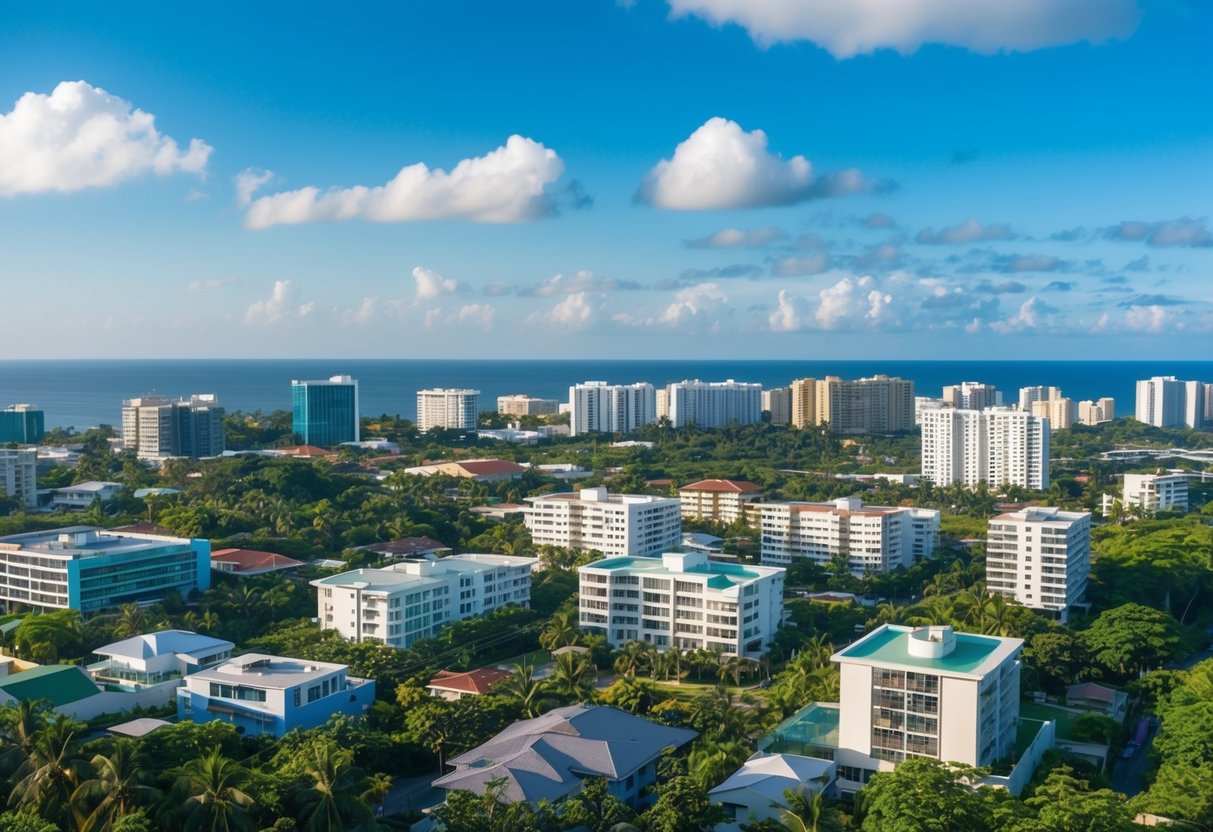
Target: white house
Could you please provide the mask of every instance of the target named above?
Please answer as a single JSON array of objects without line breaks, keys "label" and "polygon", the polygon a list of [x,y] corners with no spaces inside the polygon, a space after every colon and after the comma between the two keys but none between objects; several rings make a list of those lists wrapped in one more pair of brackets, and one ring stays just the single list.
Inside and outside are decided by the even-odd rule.
[{"label": "white house", "polygon": [[92,652],[103,660],[86,666],[89,677],[107,690],[131,692],[154,691],[161,705],[172,701],[183,677],[192,672],[210,667],[230,657],[234,643],[184,630],[171,629],[133,637],[98,648]]},{"label": "white house", "polygon": [[52,506],[57,507],[62,507],[70,509],[87,509],[97,500],[106,501],[115,498],[122,489],[122,484],[115,482],[90,481],[70,486],[52,489]]},{"label": "white house", "polygon": [[737,832],[743,823],[752,824],[767,820],[779,822],[783,811],[789,808],[785,792],[790,791],[807,796],[830,791],[836,776],[836,766],[833,761],[790,754],[757,752],[726,780],[708,792],[709,799],[728,813],[729,821],[715,826],[715,832]]}]

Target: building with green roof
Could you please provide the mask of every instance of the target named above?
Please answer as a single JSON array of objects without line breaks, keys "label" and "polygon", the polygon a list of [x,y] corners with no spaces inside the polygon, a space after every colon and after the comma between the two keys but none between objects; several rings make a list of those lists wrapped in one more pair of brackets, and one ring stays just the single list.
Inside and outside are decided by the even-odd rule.
[{"label": "building with green roof", "polygon": [[24,702],[44,701],[56,709],[98,695],[100,690],[79,667],[72,665],[45,665],[13,674],[0,679],[0,704],[13,704]]}]

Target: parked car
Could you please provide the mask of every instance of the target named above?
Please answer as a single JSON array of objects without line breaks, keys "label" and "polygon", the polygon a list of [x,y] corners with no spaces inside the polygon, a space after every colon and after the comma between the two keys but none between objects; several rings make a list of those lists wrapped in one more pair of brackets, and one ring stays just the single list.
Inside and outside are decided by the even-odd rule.
[{"label": "parked car", "polygon": [[1121,758],[1126,760],[1131,759],[1135,754],[1139,746],[1135,741],[1129,741],[1125,746],[1124,750],[1122,751]]}]

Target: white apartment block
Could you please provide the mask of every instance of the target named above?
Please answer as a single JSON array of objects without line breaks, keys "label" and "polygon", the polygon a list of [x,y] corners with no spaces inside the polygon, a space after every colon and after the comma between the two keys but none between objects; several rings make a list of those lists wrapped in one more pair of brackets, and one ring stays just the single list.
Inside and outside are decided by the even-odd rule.
[{"label": "white apartment block", "polygon": [[1049,486],[1050,434],[1049,421],[1023,411],[1006,409],[989,409],[982,411],[942,408],[923,410],[922,415],[922,477],[938,487],[958,483],[972,489],[984,481],[992,488],[1013,485],[1036,490],[1047,490]]},{"label": "white apartment block", "polygon": [[0,495],[13,497],[26,509],[37,508],[37,482],[36,478],[37,460],[36,448],[0,448]]},{"label": "white apartment block", "polygon": [[1022,411],[1031,412],[1033,403],[1058,399],[1062,397],[1060,388],[1052,386],[1033,386],[1020,388],[1018,404],[1018,409]]},{"label": "white apartment block", "polygon": [[1200,429],[1213,420],[1213,385],[1195,381],[1181,381],[1172,376],[1160,376],[1137,381],[1135,416],[1137,420],[1158,427],[1186,427]]},{"label": "white apartment block", "polygon": [[589,432],[628,433],[644,425],[656,423],[658,416],[655,390],[652,384],[638,382],[630,385],[612,385],[602,381],[589,381],[569,387],[570,435],[575,436]]},{"label": "white apartment block", "polygon": [[174,400],[158,397],[145,396],[124,401],[122,409],[123,435],[123,448],[135,451],[140,459],[162,459],[170,457],[188,457],[195,458],[219,456],[225,449],[224,409],[213,394],[196,394],[186,399]]},{"label": "white apartment block", "polygon": [[529,606],[531,572],[538,559],[494,554],[461,554],[432,560],[404,561],[379,569],[363,568],[311,581],[317,589],[317,615],[321,629],[333,629],[349,642],[371,641],[395,647],[407,647],[420,639],[431,638],[449,623],[490,612],[506,605]]},{"label": "white apartment block", "polygon": [[780,387],[762,391],[762,410],[770,413],[770,423],[774,425],[786,425],[791,423],[792,415],[792,396],[790,387]]},{"label": "white apartment block", "polygon": [[950,626],[913,627],[885,624],[830,657],[840,668],[840,699],[837,744],[833,757],[838,767],[839,788],[847,793],[857,791],[875,771],[889,771],[908,758],[920,757],[983,767],[1008,756],[1015,750],[1019,712],[1021,639],[953,632]]},{"label": "white apartment block", "polygon": [[1002,405],[1002,396],[994,386],[978,382],[965,381],[957,385],[943,386],[941,400],[945,405],[961,409],[973,409],[978,410]]},{"label": "white apartment block", "polygon": [[417,391],[417,426],[419,431],[423,433],[431,429],[440,428],[462,430],[472,430],[478,426],[478,398],[480,391],[473,389],[434,388]]},{"label": "white apartment block", "polygon": [[761,421],[762,407],[762,385],[740,382],[730,379],[723,382],[705,382],[698,380],[686,380],[669,384],[667,388],[667,414],[672,426],[676,428],[694,424],[703,428],[715,428],[730,424],[754,424]]},{"label": "white apartment block", "polygon": [[1030,408],[1031,414],[1039,419],[1047,419],[1052,430],[1070,429],[1076,421],[1077,413],[1077,407],[1071,399],[1064,397],[1032,402]]},{"label": "white apartment block", "polygon": [[1127,508],[1136,507],[1153,512],[1171,510],[1187,511],[1189,507],[1188,477],[1184,474],[1125,474],[1122,495],[1122,505]]},{"label": "white apartment block", "polygon": [[497,397],[497,413],[509,416],[552,415],[558,413],[560,402],[553,399],[543,399],[520,394]]},{"label": "white apartment block", "polygon": [[1077,416],[1079,424],[1091,426],[1115,420],[1115,400],[1110,397],[1104,397],[1096,401],[1083,401],[1078,403],[1077,410]]},{"label": "white apartment block", "polygon": [[933,554],[938,542],[941,512],[931,509],[912,507],[864,506],[859,498],[843,498],[825,503],[787,502],[761,504],[761,557],[764,565],[785,566],[797,558],[809,558],[825,566],[835,555],[848,554],[851,573],[858,575],[866,573],[885,574],[900,567],[907,567]]},{"label": "white apartment block", "polygon": [[753,507],[762,494],[762,487],[750,482],[721,479],[709,479],[690,484],[679,488],[682,518],[705,520],[727,525],[745,517],[749,508]]},{"label": "white apartment block", "polygon": [[599,551],[608,556],[656,556],[681,544],[681,503],[679,499],[644,495],[610,494],[606,488],[587,488],[575,493],[559,493],[526,498],[530,506],[524,519],[535,545],[549,545],[585,551]]},{"label": "white apartment block", "polygon": [[991,518],[988,527],[986,558],[986,587],[992,593],[999,593],[1027,607],[1050,612],[1064,622],[1070,607],[1081,599],[1086,588],[1090,569],[1090,512],[1069,512],[1049,507],[1029,507]]},{"label": "white apartment block", "polygon": [[765,652],[780,624],[783,610],[784,569],[712,562],[704,552],[663,554],[661,558],[616,557],[597,561],[579,568],[579,610],[581,630],[604,635],[613,648],[634,640],[654,644],[660,650],[671,648],[719,650],[729,655],[756,657]]}]

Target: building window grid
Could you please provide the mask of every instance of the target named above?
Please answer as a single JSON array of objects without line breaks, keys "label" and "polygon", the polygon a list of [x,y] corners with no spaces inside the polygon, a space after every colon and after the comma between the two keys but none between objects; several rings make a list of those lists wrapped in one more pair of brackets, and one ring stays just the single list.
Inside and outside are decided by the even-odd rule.
[{"label": "building window grid", "polygon": [[939,757],[939,677],[931,674],[875,668],[872,672],[872,757],[899,763],[908,756]]}]

